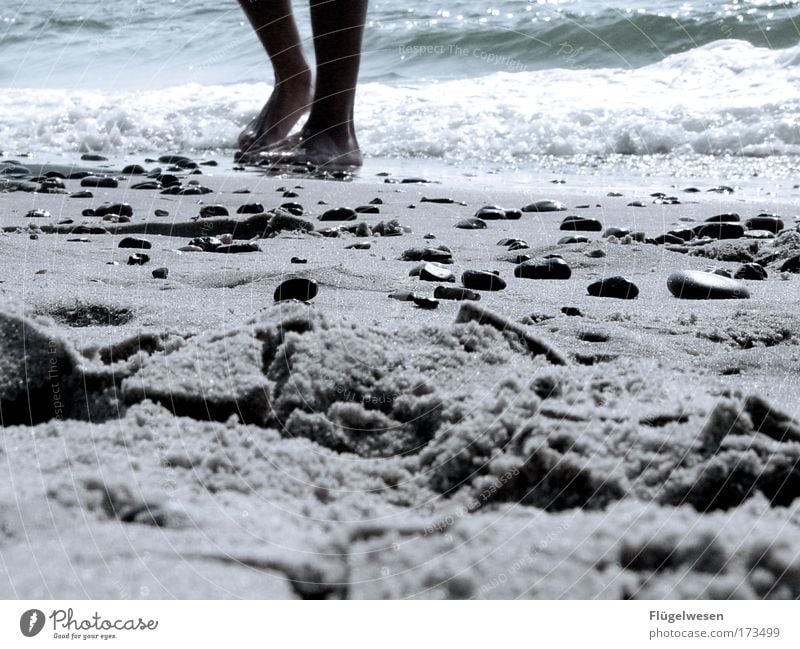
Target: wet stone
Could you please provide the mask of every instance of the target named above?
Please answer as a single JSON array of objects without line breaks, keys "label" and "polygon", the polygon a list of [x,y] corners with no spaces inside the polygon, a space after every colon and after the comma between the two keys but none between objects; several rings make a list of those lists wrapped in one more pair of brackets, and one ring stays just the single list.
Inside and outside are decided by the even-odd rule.
[{"label": "wet stone", "polygon": [[753,262],[744,264],[734,272],[734,278],[737,279],[760,281],[766,280],[769,276],[765,268],[757,263]]},{"label": "wet stone", "polygon": [[291,300],[308,301],[314,298],[318,292],[318,286],[315,281],[304,278],[293,278],[284,281],[277,287],[274,293],[274,301],[279,302],[287,300]]},{"label": "wet stone", "polygon": [[668,233],[666,233],[650,239],[652,240],[649,241],[656,245],[663,245],[667,244],[672,245],[679,245],[685,243],[684,239],[675,235]]},{"label": "wet stone", "polygon": [[479,218],[472,217],[468,217],[460,220],[454,226],[459,229],[467,229],[471,230],[486,229],[487,227],[487,223]]},{"label": "wet stone", "polygon": [[687,270],[673,273],[668,277],[667,284],[668,289],[675,297],[683,299],[745,299],[750,297],[747,287],[739,281],[723,277],[708,272]]},{"label": "wet stone", "polygon": [[705,237],[709,237],[713,239],[736,239],[740,238],[744,235],[745,229],[741,224],[732,222],[719,222],[717,223],[708,223],[697,226],[694,229],[696,236],[700,238]]},{"label": "wet stone", "polygon": [[28,218],[50,218],[51,216],[50,212],[46,210],[42,209],[34,209],[27,212],[25,216]]},{"label": "wet stone", "polygon": [[256,202],[252,203],[247,203],[240,206],[237,210],[237,214],[259,214],[264,212],[264,208],[263,204]]},{"label": "wet stone", "polygon": [[130,186],[130,189],[137,190],[161,190],[163,187],[161,183],[157,181],[144,181],[146,182],[137,183]]},{"label": "wet stone", "polygon": [[129,257],[128,261],[128,265],[143,265],[150,261],[150,256],[144,253],[135,253]]},{"label": "wet stone", "polygon": [[547,257],[549,258],[534,259],[521,263],[516,267],[514,272],[515,276],[519,278],[543,280],[565,280],[571,278],[571,270],[568,264],[562,259],[558,257]]},{"label": "wet stone", "polygon": [[280,207],[295,216],[301,216],[304,214],[304,210],[303,206],[299,203],[295,202],[284,202]]},{"label": "wet stone", "polygon": [[560,202],[552,200],[540,200],[529,204],[523,207],[521,211],[524,212],[537,212],[541,213],[548,212],[566,211],[567,208]]},{"label": "wet stone", "polygon": [[402,290],[396,290],[389,294],[388,297],[399,301],[413,301],[415,296],[414,292]]},{"label": "wet stone", "polygon": [[152,275],[154,279],[167,279],[169,271],[167,267],[160,267],[152,270]]},{"label": "wet stone", "polygon": [[419,279],[422,281],[445,282],[455,282],[455,276],[450,270],[432,263],[426,263],[420,268],[419,275]]},{"label": "wet stone", "polygon": [[328,210],[319,217],[319,220],[324,222],[337,221],[349,221],[357,219],[356,211],[348,207],[340,207]]},{"label": "wet stone", "polygon": [[694,230],[687,228],[681,228],[669,231],[667,234],[680,239],[684,241],[688,241],[692,240],[695,236]]},{"label": "wet stone", "polygon": [[422,296],[415,295],[413,299],[414,303],[418,308],[427,309],[434,309],[438,308],[439,304],[438,300]]},{"label": "wet stone", "polygon": [[489,206],[485,206],[481,208],[475,213],[474,217],[478,219],[487,220],[506,220],[506,211],[504,208],[494,205]]},{"label": "wet stone", "polygon": [[88,210],[84,210],[83,215],[87,216],[104,217],[108,215],[126,216],[129,217],[133,216],[133,209],[131,205],[127,203],[114,203],[112,204],[104,204],[96,208]]},{"label": "wet stone", "polygon": [[127,175],[143,175],[147,173],[147,170],[143,167],[136,164],[124,166],[120,173]]},{"label": "wet stone", "polygon": [[305,264],[307,263],[307,259],[303,258],[295,257],[290,258],[290,263],[297,264]]},{"label": "wet stone", "polygon": [[783,230],[785,226],[784,222],[779,217],[765,216],[759,216],[747,220],[745,223],[746,230],[754,230],[767,231],[771,233],[776,234]]},{"label": "wet stone", "polygon": [[462,273],[461,282],[465,288],[481,291],[499,291],[506,289],[506,282],[496,273],[489,271],[467,270]]},{"label": "wet stone", "polygon": [[134,237],[125,237],[119,242],[118,247],[121,248],[146,249],[152,248],[152,244],[148,240],[140,238]]},{"label": "wet stone", "polygon": [[705,223],[735,222],[740,222],[740,215],[736,213],[724,213],[715,215],[705,219]]},{"label": "wet stone", "polygon": [[82,187],[109,188],[117,188],[119,184],[115,178],[108,176],[95,176],[91,175],[83,178],[80,183]]},{"label": "wet stone", "polygon": [[70,194],[69,198],[90,199],[95,196],[91,191],[85,190],[81,191],[77,191]]},{"label": "wet stone", "polygon": [[787,272],[796,273],[800,272],[800,255],[796,255],[791,257],[784,261],[780,268],[780,272]]},{"label": "wet stone", "polygon": [[565,315],[569,317],[582,317],[583,315],[579,309],[575,307],[562,307],[561,312]]},{"label": "wet stone", "polygon": [[610,227],[605,230],[602,236],[607,238],[613,236],[619,238],[621,238],[630,234],[631,234],[631,230],[627,228],[619,227]]},{"label": "wet stone", "polygon": [[236,243],[224,244],[210,250],[210,252],[225,254],[233,254],[246,253],[259,252],[262,250],[256,242],[244,242],[242,243]]},{"label": "wet stone", "polygon": [[205,218],[228,216],[229,212],[227,208],[223,205],[217,204],[213,204],[211,205],[205,205],[201,207],[199,213],[200,217]]},{"label": "wet stone", "polygon": [[366,214],[380,214],[380,209],[375,205],[362,205],[355,208],[355,213]]},{"label": "wet stone", "polygon": [[620,276],[612,276],[594,282],[587,287],[588,294],[592,296],[599,297],[622,299],[635,299],[639,294],[639,289],[632,281]]},{"label": "wet stone", "polygon": [[560,230],[565,231],[587,231],[598,232],[602,230],[602,223],[597,219],[574,216],[569,216],[563,220],[560,226]]},{"label": "wet stone", "polygon": [[559,239],[557,243],[559,245],[564,245],[579,244],[588,243],[589,241],[588,237],[581,235],[574,235],[572,236],[566,236]]},{"label": "wet stone", "polygon": [[401,260],[406,261],[427,261],[448,264],[453,263],[452,252],[436,248],[412,248],[402,252]]},{"label": "wet stone", "polygon": [[439,286],[434,291],[434,298],[440,299],[462,301],[467,300],[476,301],[480,300],[480,295],[472,290],[467,288]]}]

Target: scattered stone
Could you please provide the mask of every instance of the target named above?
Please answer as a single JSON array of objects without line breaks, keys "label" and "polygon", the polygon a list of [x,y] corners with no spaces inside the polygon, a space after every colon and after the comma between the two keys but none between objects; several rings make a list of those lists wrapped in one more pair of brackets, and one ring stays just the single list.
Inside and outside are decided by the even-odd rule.
[{"label": "scattered stone", "polygon": [[508,247],[510,250],[513,245],[518,247],[514,249],[524,248],[528,248],[529,244],[524,240],[516,238],[505,238],[498,241],[496,245]]},{"label": "scattered stone", "polygon": [[760,240],[775,239],[776,235],[770,231],[762,230],[746,230],[743,235],[743,238],[751,239],[756,240]]},{"label": "scattered stone", "polygon": [[470,217],[459,220],[455,225],[456,228],[474,230],[487,228],[486,222],[478,218],[473,217]]},{"label": "scattered stone", "polygon": [[598,248],[594,249],[584,252],[585,256],[592,258],[602,258],[606,256],[606,252],[603,250]]},{"label": "scattered stone", "polygon": [[414,301],[415,294],[410,291],[396,290],[389,294],[388,297],[399,301]]},{"label": "scattered stone", "polygon": [[601,279],[592,283],[587,288],[589,295],[597,297],[602,297],[622,299],[635,299],[639,294],[639,290],[637,286],[629,280],[620,276],[614,276]]},{"label": "scattered stone", "polygon": [[800,254],[799,254],[786,259],[780,268],[780,272],[785,273],[796,273],[800,272]]},{"label": "scattered stone", "polygon": [[27,212],[25,216],[28,218],[50,218],[51,216],[50,212],[46,210],[42,209],[34,209]]},{"label": "scattered stone", "polygon": [[487,271],[467,270],[462,273],[461,282],[465,288],[481,291],[499,291],[506,289],[506,282],[495,272]]},{"label": "scattered stone", "polygon": [[679,245],[685,243],[684,239],[675,235],[668,233],[666,233],[653,238],[648,240],[648,243],[651,243],[655,245],[662,245],[666,244],[673,245]]},{"label": "scattered stone", "polygon": [[362,205],[355,208],[355,213],[366,214],[380,214],[380,209],[375,205]]},{"label": "scattered stone", "polygon": [[83,190],[81,191],[77,191],[70,194],[70,198],[89,199],[93,198],[94,196],[92,192],[87,190]]},{"label": "scattered stone", "polygon": [[560,202],[551,200],[540,200],[525,206],[520,210],[523,212],[537,212],[542,213],[547,212],[566,211],[567,208]]},{"label": "scattered stone", "polygon": [[121,172],[124,175],[143,175],[147,173],[147,170],[143,167],[136,164],[124,166]]},{"label": "scattered stone", "polygon": [[201,207],[199,213],[200,217],[205,218],[217,217],[224,216],[229,216],[229,211],[224,205],[216,204],[211,205],[205,205]]},{"label": "scattered stone", "polygon": [[373,234],[385,237],[401,236],[405,230],[395,218],[387,222],[382,221],[375,225],[372,229]]},{"label": "scattered stone", "polygon": [[704,272],[712,273],[723,277],[732,278],[731,272],[726,269],[717,267],[707,267]]},{"label": "scattered stone", "polygon": [[319,217],[319,220],[324,222],[335,221],[351,221],[357,218],[356,212],[352,208],[346,207],[341,207],[328,210]]},{"label": "scattered stone", "polygon": [[561,312],[567,316],[572,317],[582,317],[583,315],[579,309],[575,307],[562,307]]},{"label": "scattered stone", "polygon": [[152,243],[142,238],[130,237],[125,237],[119,242],[118,247],[121,248],[146,249],[152,249]]},{"label": "scattered stone", "polygon": [[440,299],[461,301],[468,300],[476,301],[480,299],[480,294],[466,288],[455,287],[437,286],[434,292],[434,298]]},{"label": "scattered stone", "polygon": [[152,270],[152,275],[154,279],[167,279],[169,271],[167,267],[160,267]]},{"label": "scattered stone", "polygon": [[684,241],[689,241],[694,239],[695,235],[694,230],[687,228],[681,228],[672,230],[667,233],[673,237],[676,237]]},{"label": "scattered stone", "polygon": [[294,216],[302,216],[305,212],[303,207],[300,203],[294,202],[284,202],[280,207],[288,212]]},{"label": "scattered stone", "polygon": [[403,252],[401,256],[401,260],[406,261],[423,261],[436,262],[442,264],[449,264],[453,263],[452,253],[448,250],[443,250],[439,248],[412,248]]},{"label": "scattered stone", "polygon": [[96,208],[84,210],[82,214],[85,216],[104,217],[108,215],[126,216],[130,218],[133,214],[133,210],[131,205],[127,203],[115,203],[111,204],[104,204]]},{"label": "scattered stone", "polygon": [[162,209],[157,209],[154,211],[154,215],[158,217],[165,217],[169,216],[169,211]]},{"label": "scattered stone", "polygon": [[307,263],[307,259],[303,258],[295,257],[290,258],[290,263],[297,264],[305,264]]},{"label": "scattered stone", "polygon": [[419,279],[423,281],[444,282],[455,282],[455,275],[449,270],[433,263],[426,263],[420,268],[419,275]]},{"label": "scattered stone", "polygon": [[160,182],[156,181],[144,181],[146,182],[137,183],[130,186],[130,189],[137,190],[160,190],[164,187]]},{"label": "scattered stone", "polygon": [[210,251],[210,252],[226,254],[233,254],[257,252],[262,251],[258,244],[254,242],[232,243],[224,243],[223,243]]},{"label": "scattered stone", "polygon": [[474,217],[478,219],[487,220],[506,220],[506,211],[505,209],[495,205],[491,205],[489,206],[485,206],[481,208],[475,213]]},{"label": "scattered stone", "polygon": [[281,283],[276,289],[274,295],[274,301],[279,302],[289,300],[310,301],[318,294],[318,286],[315,281],[304,278],[291,278]]},{"label": "scattered stone", "polygon": [[559,239],[557,243],[559,245],[564,245],[579,244],[588,243],[589,241],[588,237],[581,235],[573,235],[571,236],[566,236]]},{"label": "scattered stone", "polygon": [[82,187],[109,188],[117,188],[119,185],[118,181],[114,178],[109,176],[97,176],[91,175],[83,178],[80,183]]},{"label": "scattered stone", "polygon": [[346,246],[345,249],[367,250],[371,248],[371,242],[356,242]]},{"label": "scattered stone", "polygon": [[776,234],[783,230],[785,226],[784,222],[780,218],[771,216],[762,215],[749,219],[745,223],[745,227],[749,230],[758,230],[767,231],[771,233]]},{"label": "scattered stone", "polygon": [[688,270],[673,273],[668,277],[667,284],[668,289],[675,297],[683,299],[745,299],[750,297],[748,288],[737,280],[725,278],[715,274],[699,271]]},{"label": "scattered stone", "polygon": [[568,216],[561,222],[560,230],[565,231],[602,231],[602,225],[600,221],[596,219],[576,216]]},{"label": "scattered stone", "polygon": [[710,217],[705,220],[706,223],[736,222],[740,222],[740,215],[736,213],[724,213],[716,215]]},{"label": "scattered stone", "polygon": [[150,261],[149,255],[142,253],[135,253],[129,257],[128,261],[128,265],[143,265]]},{"label": "scattered stone", "polygon": [[565,280],[571,278],[571,270],[568,264],[562,259],[558,257],[547,257],[549,258],[533,259],[521,263],[516,267],[514,272],[515,276],[519,278],[543,280]]},{"label": "scattered stone", "polygon": [[612,237],[622,238],[622,237],[630,235],[631,233],[630,229],[621,227],[610,227],[605,230],[602,236],[605,238]]},{"label": "scattered stone", "polygon": [[706,190],[707,192],[724,194],[730,194],[734,193],[734,189],[730,186],[720,185],[720,186]]},{"label": "scattered stone", "polygon": [[738,279],[759,281],[768,280],[768,275],[766,269],[755,261],[751,263],[746,263],[736,270],[733,278]]},{"label": "scattered stone", "polygon": [[264,208],[263,204],[256,202],[241,205],[237,210],[237,214],[259,214],[264,212]]},{"label": "scattered stone", "polygon": [[745,229],[741,224],[733,222],[717,222],[713,223],[700,224],[694,228],[695,235],[700,238],[705,237],[709,237],[713,239],[736,239],[740,238],[744,235]]},{"label": "scattered stone", "polygon": [[91,161],[95,162],[106,161],[109,159],[103,155],[90,153],[85,153],[81,155],[81,161]]},{"label": "scattered stone", "polygon": [[413,300],[416,306],[423,309],[434,309],[438,308],[439,304],[438,300],[431,298],[422,296],[414,295]]},{"label": "scattered stone", "polygon": [[643,201],[639,200],[635,200],[627,204],[628,207],[644,208],[646,205]]}]

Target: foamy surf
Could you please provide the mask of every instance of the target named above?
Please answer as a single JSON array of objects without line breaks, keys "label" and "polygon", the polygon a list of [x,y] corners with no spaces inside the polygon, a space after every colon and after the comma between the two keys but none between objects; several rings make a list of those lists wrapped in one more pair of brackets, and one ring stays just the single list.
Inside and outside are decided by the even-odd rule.
[{"label": "foamy surf", "polygon": [[[364,83],[359,90],[357,117],[362,147],[370,157],[428,157],[446,161],[525,162],[543,154],[562,156],[581,154],[728,154],[750,156],[800,154],[800,47],[778,50],[760,49],[742,41],[725,40],[668,57],[655,64],[636,69],[560,69],[497,73],[479,78],[409,84]],[[71,91],[63,89],[9,89],[0,96],[0,148],[10,153],[25,151],[64,153],[92,151],[125,154],[171,150],[194,151],[234,149],[239,130],[256,114],[271,89],[266,83],[223,85],[190,84],[149,91]]]}]

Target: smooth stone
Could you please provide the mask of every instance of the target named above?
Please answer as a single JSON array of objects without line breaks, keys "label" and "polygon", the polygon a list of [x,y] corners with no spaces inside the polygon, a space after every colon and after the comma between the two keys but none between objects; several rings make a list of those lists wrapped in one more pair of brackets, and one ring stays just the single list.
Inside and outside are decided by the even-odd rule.
[{"label": "smooth stone", "polygon": [[740,238],[744,235],[745,229],[741,224],[732,222],[718,222],[702,224],[693,228],[697,238],[708,237],[715,239],[736,239]]},{"label": "smooth stone", "polygon": [[87,190],[77,191],[70,194],[70,198],[90,199],[94,197],[93,193]]},{"label": "smooth stone", "polygon": [[522,210],[516,209],[509,209],[505,210],[505,220],[517,220],[521,219],[522,215]]},{"label": "smooth stone", "polygon": [[711,273],[723,277],[732,278],[732,275],[730,271],[726,269],[717,267],[708,267],[704,269],[704,272]]},{"label": "smooth stone", "polygon": [[[133,209],[131,205],[127,203],[115,203],[111,204],[104,204],[94,209],[85,211],[83,215],[88,216],[104,217],[108,215],[126,216],[130,217],[133,216]],[[93,212],[87,215],[87,211]]]},{"label": "smooth stone", "polygon": [[291,278],[281,283],[276,289],[274,293],[274,301],[279,302],[287,300],[293,300],[308,301],[314,298],[318,292],[318,286],[315,281],[304,278]]},{"label": "smooth stone", "polygon": [[158,217],[165,217],[169,216],[169,211],[162,209],[158,209],[154,210],[154,215]]},{"label": "smooth stone", "polygon": [[453,204],[466,205],[466,203],[447,197],[422,197],[419,202],[425,202],[437,204]]},{"label": "smooth stone", "polygon": [[51,216],[50,212],[46,210],[42,209],[34,209],[27,212],[25,216],[29,218],[50,218]]},{"label": "smooth stone", "polygon": [[355,213],[366,214],[380,214],[380,209],[375,205],[362,205],[355,208]]},{"label": "smooth stone", "polygon": [[115,178],[108,176],[95,176],[91,175],[83,178],[80,183],[82,187],[109,188],[117,188],[119,184]]},{"label": "smooth stone", "polygon": [[588,243],[589,241],[588,237],[581,235],[574,235],[572,236],[566,236],[559,239],[557,243],[559,245],[564,245],[579,244]]},{"label": "smooth stone", "polygon": [[434,309],[438,308],[439,304],[438,300],[431,298],[420,296],[415,295],[413,299],[416,306],[423,309]]},{"label": "smooth stone", "polygon": [[756,230],[767,231],[776,234],[783,230],[785,226],[784,222],[779,217],[763,216],[759,216],[747,220],[745,223],[746,230]]},{"label": "smooth stone", "polygon": [[388,297],[399,301],[413,301],[415,296],[414,292],[401,290],[396,290],[389,294]]},{"label": "smooth stone", "polygon": [[617,227],[608,227],[604,232],[602,236],[606,238],[613,236],[619,238],[626,236],[631,234],[631,230],[627,228]]},{"label": "smooth stone", "polygon": [[295,202],[288,202],[281,204],[281,208],[287,211],[291,214],[295,216],[301,216],[304,214],[304,210],[303,206],[299,203]]},{"label": "smooth stone", "polygon": [[262,250],[256,242],[246,242],[244,243],[234,243],[224,244],[213,248],[210,252],[226,254],[233,254],[244,253],[259,252]]},{"label": "smooth stone", "polygon": [[295,257],[290,258],[290,263],[297,264],[305,264],[307,263],[307,259],[303,258]]},{"label": "smooth stone", "polygon": [[506,289],[506,282],[496,273],[489,271],[466,270],[462,273],[461,282],[465,288],[482,291],[499,291]]},{"label": "smooth stone", "polygon": [[628,203],[627,206],[630,207],[642,208],[646,207],[646,205],[643,201],[639,200],[635,200],[635,201]]},{"label": "smooth stone", "polygon": [[452,271],[432,263],[426,263],[419,269],[419,279],[422,281],[445,282],[455,282],[455,277]]},{"label": "smooth stone", "polygon": [[328,210],[319,217],[319,220],[324,222],[335,221],[348,221],[355,220],[357,216],[354,209],[347,207],[341,207]]},{"label": "smooth stone", "polygon": [[764,267],[757,263],[752,262],[744,264],[734,272],[734,278],[737,279],[761,281],[768,279],[768,274]]},{"label": "smooth stone", "polygon": [[119,242],[118,247],[121,248],[148,249],[152,248],[152,243],[142,238],[130,237],[125,237]]},{"label": "smooth stone", "polygon": [[160,267],[152,270],[152,275],[154,279],[167,279],[169,271],[167,267]]},{"label": "smooth stone", "polygon": [[526,248],[529,246],[527,242],[521,239],[515,238],[504,238],[499,240],[496,245],[509,247],[513,245],[519,245]]},{"label": "smooth stone", "polygon": [[147,170],[143,167],[136,164],[124,166],[120,173],[127,175],[143,175],[147,173]]},{"label": "smooth stone", "polygon": [[256,202],[241,205],[237,210],[237,214],[259,214],[264,212],[264,208],[263,204]]},{"label": "smooth stone", "polygon": [[528,204],[521,209],[522,212],[547,212],[566,211],[567,208],[560,202],[551,200],[541,200]]},{"label": "smooth stone", "polygon": [[565,315],[569,317],[582,317],[583,315],[581,311],[576,307],[562,307],[561,312]]},{"label": "smooth stone", "polygon": [[764,230],[746,230],[743,235],[743,238],[758,240],[775,239],[775,234],[771,232]]},{"label": "smooth stone", "polygon": [[480,229],[485,229],[488,227],[485,221],[484,221],[479,218],[470,217],[459,220],[455,225],[456,228],[463,229],[475,230]]},{"label": "smooth stone", "polygon": [[379,205],[383,204],[383,200],[381,198],[377,197],[372,199],[369,202],[370,205]]},{"label": "smooth stone", "polygon": [[524,249],[528,249],[530,247],[525,243],[513,243],[508,247],[508,251],[516,251]]},{"label": "smooth stone", "polygon": [[785,260],[780,269],[781,272],[790,272],[795,273],[800,272],[800,254],[789,258]]},{"label": "smooth stone", "polygon": [[480,300],[480,294],[466,288],[439,286],[434,291],[434,298],[439,299],[454,300],[459,301],[470,300],[475,301]]},{"label": "smooth stone", "polygon": [[588,251],[584,253],[586,257],[593,258],[602,258],[606,256],[606,252],[601,249],[594,249]]},{"label": "smooth stone", "polygon": [[720,185],[720,186],[713,188],[707,190],[707,192],[714,193],[726,194],[730,194],[734,193],[734,188],[724,185]]},{"label": "smooth stone", "polygon": [[147,175],[155,181],[161,183],[162,187],[168,188],[172,187],[179,188],[181,184],[181,179],[173,174],[151,173]]},{"label": "smooth stone", "polygon": [[694,230],[687,228],[681,228],[672,230],[666,233],[674,237],[678,237],[684,241],[688,241],[692,240],[695,236]]},{"label": "smooth stone", "polygon": [[229,216],[229,211],[225,206],[218,204],[214,204],[210,205],[205,205],[201,207],[199,213],[200,217],[205,218],[217,217],[224,216]]},{"label": "smooth stone", "polygon": [[506,220],[506,211],[504,208],[494,205],[489,205],[481,208],[475,213],[474,217],[478,219],[489,220]]},{"label": "smooth stone", "polygon": [[740,222],[741,219],[739,214],[735,213],[722,213],[705,219],[705,223],[735,222]]},{"label": "smooth stone", "polygon": [[135,253],[129,257],[128,261],[128,265],[143,265],[150,261],[150,256],[144,253]]},{"label": "smooth stone", "polygon": [[651,240],[654,244],[659,245],[670,244],[675,245],[679,245],[685,243],[684,239],[678,236],[674,235],[670,233],[666,233],[655,237]]},{"label": "smooth stone", "polygon": [[741,282],[703,271],[686,270],[673,273],[667,278],[667,286],[669,290],[675,297],[683,299],[745,299],[750,297],[749,290]]},{"label": "smooth stone", "polygon": [[371,242],[356,242],[345,246],[345,249],[366,250],[371,248]]},{"label": "smooth stone", "polygon": [[514,272],[515,276],[519,278],[545,280],[565,280],[571,278],[571,270],[568,264],[562,259],[558,257],[547,257],[549,258],[534,259],[521,263],[516,267]]},{"label": "smooth stone", "polygon": [[435,262],[445,264],[449,264],[453,263],[452,252],[436,248],[412,248],[402,252],[401,260],[406,261],[422,261]]},{"label": "smooth stone", "polygon": [[160,190],[164,187],[160,182],[156,181],[144,181],[146,182],[137,183],[130,186],[130,189],[137,190]]},{"label": "smooth stone", "polygon": [[560,226],[560,230],[565,231],[591,231],[593,232],[602,230],[602,225],[600,221],[596,219],[573,216],[569,216],[563,220]]}]

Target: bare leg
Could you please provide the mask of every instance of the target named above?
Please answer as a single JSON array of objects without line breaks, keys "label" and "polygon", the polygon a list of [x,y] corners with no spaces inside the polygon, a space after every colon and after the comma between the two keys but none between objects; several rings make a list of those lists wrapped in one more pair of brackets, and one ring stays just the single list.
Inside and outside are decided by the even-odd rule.
[{"label": "bare leg", "polygon": [[242,151],[265,148],[270,146],[286,137],[293,126],[309,108],[312,90],[312,78],[310,69],[303,52],[298,31],[292,11],[291,0],[238,0],[257,34],[270,59],[274,70],[275,84],[272,94],[259,114],[240,134],[238,144]]},{"label": "bare leg", "polygon": [[362,40],[368,0],[310,0],[311,16],[316,58],[316,84],[314,98],[309,117],[300,134],[300,143],[287,142],[285,148],[277,146],[275,152],[262,154],[264,161],[360,166],[363,160],[356,137],[353,116],[357,80],[360,63]]}]

